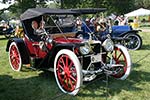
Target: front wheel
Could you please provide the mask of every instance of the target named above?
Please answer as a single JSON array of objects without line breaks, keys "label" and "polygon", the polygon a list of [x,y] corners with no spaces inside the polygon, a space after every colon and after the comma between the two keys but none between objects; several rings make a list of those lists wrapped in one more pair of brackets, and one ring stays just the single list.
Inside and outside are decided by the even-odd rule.
[{"label": "front wheel", "polygon": [[141,48],[142,44],[142,40],[140,36],[138,34],[134,33],[130,33],[131,34],[124,35],[126,36],[124,37],[128,39],[125,44],[126,47],[131,50],[136,50]]},{"label": "front wheel", "polygon": [[125,80],[129,75],[131,71],[131,59],[129,54],[127,50],[124,46],[120,45],[115,45],[114,52],[113,50],[112,58],[113,58],[111,62],[114,64],[118,65],[122,65],[121,66],[115,67],[111,70],[118,72],[112,75],[112,76],[116,78],[121,80]]},{"label": "front wheel", "polygon": [[56,81],[58,85],[62,92],[67,93],[71,95],[76,95],[78,92],[80,88],[82,81],[81,65],[77,57],[72,51],[65,49],[61,50],[57,53],[57,54],[55,58],[54,65],[54,70]]}]

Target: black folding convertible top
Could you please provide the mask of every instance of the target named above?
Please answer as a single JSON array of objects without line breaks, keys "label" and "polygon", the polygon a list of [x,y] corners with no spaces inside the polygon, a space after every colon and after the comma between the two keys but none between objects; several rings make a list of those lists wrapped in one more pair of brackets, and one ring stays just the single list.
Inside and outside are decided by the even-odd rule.
[{"label": "black folding convertible top", "polygon": [[66,9],[58,9],[44,8],[32,8],[30,9],[29,9],[23,13],[20,17],[21,20],[25,20],[37,17],[45,14],[49,14],[53,15],[54,14],[58,15],[67,14],[79,14],[80,12],[73,11]]},{"label": "black folding convertible top", "polygon": [[42,15],[47,14],[55,15],[56,13],[56,15],[69,14],[77,15],[82,14],[93,14],[104,11],[107,9],[105,8],[86,8],[72,9],[59,9],[45,8],[32,8],[30,9],[29,9],[23,13],[20,17],[21,20],[25,20],[37,17]]}]

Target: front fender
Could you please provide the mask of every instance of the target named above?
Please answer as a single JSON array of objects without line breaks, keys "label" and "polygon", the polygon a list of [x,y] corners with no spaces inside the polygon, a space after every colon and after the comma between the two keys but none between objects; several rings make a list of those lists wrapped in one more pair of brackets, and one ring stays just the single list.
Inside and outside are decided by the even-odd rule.
[{"label": "front fender", "polygon": [[19,50],[21,57],[23,65],[24,64],[29,64],[30,62],[29,54],[28,49],[27,49],[25,44],[23,40],[24,39],[18,38],[11,38],[13,39],[9,39],[7,43],[6,50],[8,53],[10,45],[12,42],[15,42]]},{"label": "front fender", "polygon": [[48,60],[49,64],[49,65],[53,66],[54,63],[53,63],[56,56],[59,51],[63,49],[67,49],[73,51],[74,45],[72,44],[54,44],[54,47],[50,50],[49,55],[49,59],[48,57],[49,61]]},{"label": "front fender", "polygon": [[77,47],[73,44],[56,44],[54,48],[53,46],[52,53],[52,54],[54,58],[56,54],[62,49],[68,49],[72,51],[73,51],[74,47]]}]

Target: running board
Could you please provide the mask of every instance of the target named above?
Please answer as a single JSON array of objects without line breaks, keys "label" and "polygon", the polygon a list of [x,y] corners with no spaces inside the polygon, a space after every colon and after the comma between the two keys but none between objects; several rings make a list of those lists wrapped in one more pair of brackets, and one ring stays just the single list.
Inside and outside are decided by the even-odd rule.
[{"label": "running board", "polygon": [[122,67],[125,65],[121,64],[107,64],[108,69],[109,68]]}]

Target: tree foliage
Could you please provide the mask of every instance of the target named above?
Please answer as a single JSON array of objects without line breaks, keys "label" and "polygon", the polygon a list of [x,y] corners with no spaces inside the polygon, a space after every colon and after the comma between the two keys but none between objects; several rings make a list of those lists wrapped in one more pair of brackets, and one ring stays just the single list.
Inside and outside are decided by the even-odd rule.
[{"label": "tree foliage", "polygon": [[[17,16],[21,16],[19,15],[21,14],[25,11],[30,8],[40,7],[44,7],[45,4],[43,3],[45,3],[44,0],[14,0],[17,2],[15,4],[11,5],[8,9],[9,11],[13,13]],[[9,0],[3,0],[4,4],[5,3]]]},{"label": "tree foliage", "polygon": [[108,9],[107,13],[108,12],[109,13],[116,12],[117,14],[121,14],[126,13],[132,10],[133,6],[134,0],[63,0],[64,2],[63,1],[64,5],[64,8],[91,8],[89,7],[99,8],[104,7]]},{"label": "tree foliage", "polygon": [[29,8],[35,8],[36,6],[36,0],[15,0],[18,2],[16,3],[15,4],[11,6],[9,10],[14,13],[16,13],[16,15],[19,15]]},{"label": "tree foliage", "polygon": [[94,7],[94,8],[98,7],[102,7],[104,3],[102,3],[106,0],[63,0],[64,9],[65,8],[89,8]]},{"label": "tree foliage", "polygon": [[145,8],[150,9],[150,0],[134,0],[135,3],[134,4],[135,8],[141,8],[141,7]]},{"label": "tree foliage", "polygon": [[107,3],[106,2],[107,6],[109,12],[114,12],[118,14],[124,14],[132,10],[133,4],[134,3],[133,0],[108,0],[106,1]]}]

